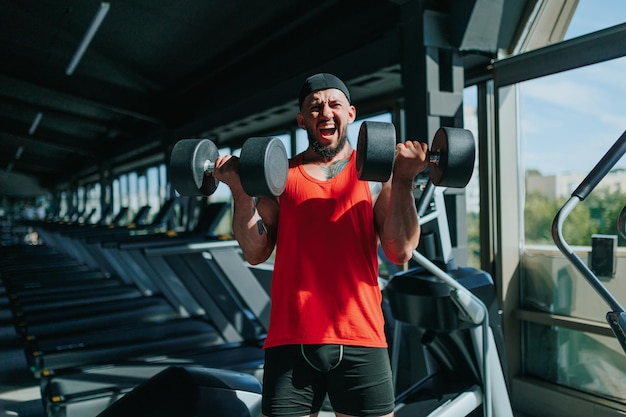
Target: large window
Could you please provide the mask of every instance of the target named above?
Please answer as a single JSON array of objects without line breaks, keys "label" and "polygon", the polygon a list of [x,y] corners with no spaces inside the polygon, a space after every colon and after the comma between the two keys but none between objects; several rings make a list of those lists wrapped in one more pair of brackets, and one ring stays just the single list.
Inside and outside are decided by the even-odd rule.
[{"label": "large window", "polygon": [[[558,210],[626,128],[626,118],[623,111],[626,105],[626,85],[623,81],[626,70],[626,58],[620,58],[517,84],[518,119],[523,219],[523,239],[521,243],[520,308],[526,312],[522,327],[523,373],[592,394],[626,403],[626,356],[606,325],[605,316],[610,308],[554,245],[551,230],[552,222]],[[564,226],[564,237],[579,257],[593,269],[606,287],[622,303],[626,303],[626,251],[624,238],[619,235],[617,228],[618,215],[625,202],[626,182],[626,157],[604,178],[592,193],[570,214]],[[592,234],[619,242],[616,250],[592,251]],[[592,254],[614,262],[614,271],[601,272],[591,262]],[[585,9],[589,3],[581,2]]]},{"label": "large window", "polygon": [[[492,239],[495,243],[486,247],[494,250],[494,270],[503,302],[503,316],[514,405],[531,415],[567,416],[576,407],[575,415],[621,415],[626,408],[626,357],[605,319],[610,307],[557,247],[552,238],[552,223],[558,211],[574,190],[625,130],[626,122],[622,111],[626,98],[622,74],[626,73],[626,52],[622,44],[613,41],[624,34],[626,17],[626,2],[580,0],[564,42],[551,44],[516,56],[494,62],[494,82],[478,86],[485,104],[480,126],[486,126],[486,151],[495,156],[480,160],[494,165],[487,170],[496,174],[481,179],[481,187],[493,187],[493,198],[482,199],[490,194],[481,192],[481,208],[490,209],[488,226],[481,231],[481,241],[487,243]],[[622,180],[626,160],[621,160],[596,188],[568,217],[563,229],[565,239],[581,260],[595,270],[599,280],[623,305],[626,301],[626,249],[617,229],[618,212],[623,207],[626,182]],[[596,251],[591,238],[595,233],[618,243],[615,250]],[[609,261],[601,274],[594,263],[596,256]],[[492,121],[487,117],[492,114],[498,117]]]},{"label": "large window", "polygon": [[[556,212],[626,128],[626,120],[621,109],[626,105],[626,88],[621,80],[626,72],[626,57],[526,82],[519,85],[519,113],[521,148],[521,165],[524,175],[524,240],[522,248],[521,308],[571,317],[573,326],[580,320],[596,321],[599,334],[605,326],[604,317],[609,308],[582,276],[553,246],[551,227]],[[528,323],[523,327],[526,352],[525,373],[568,386],[626,402],[626,358],[614,338],[555,326]],[[626,250],[621,248],[624,242],[617,230],[617,219],[624,202],[626,187],[626,159],[604,178],[592,193],[576,207],[564,224],[564,236],[567,242],[592,269],[597,269],[590,261],[592,254],[592,236],[596,234],[619,242],[620,248],[594,254],[612,260],[616,255],[615,270],[600,276],[608,290],[622,302],[626,302]]]}]

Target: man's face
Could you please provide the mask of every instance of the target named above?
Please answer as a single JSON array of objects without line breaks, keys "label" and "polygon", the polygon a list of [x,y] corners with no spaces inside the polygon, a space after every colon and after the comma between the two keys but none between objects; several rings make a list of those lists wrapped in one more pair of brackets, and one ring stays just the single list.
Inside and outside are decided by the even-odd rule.
[{"label": "man's face", "polygon": [[323,157],[329,158],[337,154],[343,147],[347,139],[347,126],[355,120],[356,112],[355,107],[350,105],[345,95],[338,89],[327,89],[314,92],[308,95],[302,105],[301,111],[297,116],[298,125],[307,131],[310,145]]}]

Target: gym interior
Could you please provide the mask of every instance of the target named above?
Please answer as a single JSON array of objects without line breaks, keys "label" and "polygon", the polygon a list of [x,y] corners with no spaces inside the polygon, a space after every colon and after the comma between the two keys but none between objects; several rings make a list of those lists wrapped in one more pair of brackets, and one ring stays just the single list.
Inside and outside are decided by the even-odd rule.
[{"label": "gym interior", "polygon": [[[177,144],[184,139],[207,139],[219,154],[249,155],[258,161],[261,150],[241,152],[249,138],[271,137],[290,158],[308,147],[306,133],[296,125],[298,91],[305,77],[318,72],[335,73],[347,83],[358,115],[348,134],[355,149],[363,123],[393,124],[397,141],[418,140],[433,145],[441,127],[470,134],[474,144],[454,148],[454,134],[448,134],[440,160],[471,153],[471,164],[450,162],[443,181],[434,179],[438,164],[416,178],[415,200],[423,235],[410,263],[393,266],[380,255],[379,275],[387,314],[389,348],[397,399],[396,416],[609,417],[626,415],[626,261],[626,213],[622,191],[626,189],[626,116],[626,7],[621,0],[391,0],[251,1],[75,0],[30,2],[3,0],[0,41],[0,416],[38,417],[153,416],[258,416],[263,342],[269,319],[272,259],[256,267],[244,262],[232,233],[232,199],[227,186],[215,183],[210,192],[194,177],[182,179],[172,163]],[[281,175],[274,163],[255,168],[251,180]],[[328,406],[320,415],[334,415]]]}]

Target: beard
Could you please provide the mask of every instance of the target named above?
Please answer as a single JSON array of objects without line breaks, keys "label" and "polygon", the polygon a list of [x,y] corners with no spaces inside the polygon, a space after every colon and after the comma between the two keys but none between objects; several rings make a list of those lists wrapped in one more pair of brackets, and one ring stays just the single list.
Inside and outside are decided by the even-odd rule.
[{"label": "beard", "polygon": [[309,130],[307,133],[310,147],[320,156],[325,159],[330,159],[338,154],[342,150],[345,145],[347,141],[347,134],[344,132],[336,146],[328,145],[322,145]]}]

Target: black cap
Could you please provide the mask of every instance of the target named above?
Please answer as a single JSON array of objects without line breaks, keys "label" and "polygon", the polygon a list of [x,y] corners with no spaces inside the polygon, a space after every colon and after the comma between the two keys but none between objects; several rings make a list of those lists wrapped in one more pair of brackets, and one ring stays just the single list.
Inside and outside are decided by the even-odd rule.
[{"label": "black cap", "polygon": [[344,93],[349,103],[351,100],[349,91],[344,82],[333,74],[325,73],[318,73],[307,78],[304,83],[300,91],[299,98],[299,107],[301,107],[306,97],[313,92],[328,89],[338,89]]}]

